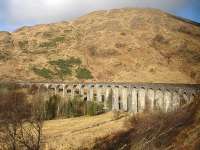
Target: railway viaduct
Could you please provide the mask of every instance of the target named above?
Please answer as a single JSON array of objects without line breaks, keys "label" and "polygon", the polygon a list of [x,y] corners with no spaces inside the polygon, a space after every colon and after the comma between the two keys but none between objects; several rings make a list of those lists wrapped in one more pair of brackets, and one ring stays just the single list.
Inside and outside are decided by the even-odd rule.
[{"label": "railway viaduct", "polygon": [[74,98],[77,94],[81,96],[83,100],[87,101],[91,101],[95,100],[104,103],[105,108],[107,108],[107,103],[110,99],[112,102],[112,110],[134,112],[132,113],[142,112],[146,110],[152,111],[156,109],[159,109],[165,112],[169,112],[178,108],[182,105],[190,103],[194,99],[195,95],[200,95],[200,84],[177,84],[155,83],[113,83],[115,82],[109,83],[99,83],[101,82],[95,83],[80,83],[70,82],[62,83],[56,82],[52,83],[44,82],[17,82],[16,84],[23,88],[30,88],[37,87],[39,91],[44,88],[46,92],[55,94],[59,94],[63,97],[69,97]]}]

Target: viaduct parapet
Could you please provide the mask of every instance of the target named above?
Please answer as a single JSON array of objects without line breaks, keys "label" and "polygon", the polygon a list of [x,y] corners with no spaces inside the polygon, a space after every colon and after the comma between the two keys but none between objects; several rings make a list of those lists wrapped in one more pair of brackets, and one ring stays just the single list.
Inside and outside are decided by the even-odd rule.
[{"label": "viaduct parapet", "polygon": [[163,110],[161,111],[168,112],[174,110],[182,106],[182,105],[190,103],[194,99],[195,95],[200,95],[200,84],[176,84],[154,83],[113,83],[115,82],[109,83],[80,83],[70,82],[62,83],[56,82],[52,83],[44,82],[17,82],[16,84],[24,88],[30,88],[37,87],[39,91],[45,89],[48,93],[59,94],[64,97],[68,97],[73,98],[77,95],[80,95],[83,100],[87,101],[91,101],[95,100],[104,103],[105,109],[108,107],[108,101],[111,100],[112,102],[112,110],[134,112],[132,113],[142,112],[146,110],[152,111],[156,109]]}]

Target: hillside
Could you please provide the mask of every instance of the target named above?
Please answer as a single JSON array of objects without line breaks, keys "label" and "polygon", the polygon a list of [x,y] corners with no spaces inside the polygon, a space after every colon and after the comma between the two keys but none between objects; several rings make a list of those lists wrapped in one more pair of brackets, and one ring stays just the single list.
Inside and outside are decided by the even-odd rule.
[{"label": "hillside", "polygon": [[[189,83],[200,83],[200,26],[165,13],[158,10],[148,9],[126,8],[107,11],[100,11],[94,12],[70,22],[63,22],[51,24],[39,25],[31,27],[23,27],[11,33],[5,32],[0,32],[0,80],[10,80],[55,81],[61,80],[66,81],[75,81],[84,80],[84,78],[78,77],[76,73],[77,68],[82,68],[87,71],[79,71],[86,73],[91,72],[91,76],[87,77],[90,81],[138,82]],[[56,60],[65,60],[73,57],[77,58],[80,62],[73,64],[67,68],[68,63],[59,62]],[[55,72],[58,68],[53,65],[49,61],[61,66],[62,75]]]}]

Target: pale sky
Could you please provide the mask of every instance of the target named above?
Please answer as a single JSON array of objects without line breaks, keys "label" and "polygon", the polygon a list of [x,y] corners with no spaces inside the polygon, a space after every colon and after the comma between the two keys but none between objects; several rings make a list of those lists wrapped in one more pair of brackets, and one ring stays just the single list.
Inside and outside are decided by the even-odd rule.
[{"label": "pale sky", "polygon": [[166,11],[175,15],[187,18],[200,23],[200,0],[0,0],[0,30],[12,31],[19,27],[23,26],[39,24],[43,23],[47,23],[72,20],[78,17],[86,14],[95,10],[103,10],[116,8],[131,7],[144,7],[157,8]]}]

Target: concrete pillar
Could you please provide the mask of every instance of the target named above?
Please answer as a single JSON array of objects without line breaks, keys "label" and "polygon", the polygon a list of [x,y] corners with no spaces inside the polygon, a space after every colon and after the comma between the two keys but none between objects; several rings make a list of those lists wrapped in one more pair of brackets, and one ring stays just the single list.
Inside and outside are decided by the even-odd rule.
[{"label": "concrete pillar", "polygon": [[115,87],[111,90],[113,90],[113,96],[112,105],[113,105],[112,109],[115,110],[119,110],[119,88],[118,87]]},{"label": "concrete pillar", "polygon": [[98,102],[102,102],[102,87],[99,87],[99,84],[96,88],[97,96],[97,100]]},{"label": "concrete pillar", "polygon": [[137,94],[137,89],[136,88],[132,88],[131,91],[131,103],[132,101],[131,109],[133,113],[137,113],[138,112],[138,108],[137,105],[138,107],[137,101],[138,103]]},{"label": "concrete pillar", "polygon": [[147,109],[152,112],[154,109],[154,105],[155,93],[153,89],[149,89],[147,90],[147,94],[146,98],[147,96],[146,101],[147,101],[146,104],[147,106],[145,107],[149,107]]},{"label": "concrete pillar", "polygon": [[57,86],[56,84],[54,87],[54,93],[56,96],[57,93],[57,89],[58,91]]},{"label": "concrete pillar", "polygon": [[93,101],[94,99],[94,88],[90,85],[86,88],[88,88],[87,91],[87,100],[89,101]]},{"label": "concrete pillar", "polygon": [[65,96],[65,86],[66,85],[62,84],[63,93],[62,94],[64,98]]},{"label": "concrete pillar", "polygon": [[103,96],[104,94],[104,109],[107,109],[108,107],[108,101],[110,92],[110,88],[108,87],[106,86],[108,85],[104,85],[102,91]]},{"label": "concrete pillar", "polygon": [[107,107],[109,99],[111,97],[109,97],[111,93],[111,89],[110,88],[106,86],[105,89],[105,101],[104,106],[106,110],[108,106]]},{"label": "concrete pillar", "polygon": [[83,96],[84,96],[84,89],[83,85],[80,85],[80,95]]},{"label": "concrete pillar", "polygon": [[166,90],[165,92],[164,90],[164,111],[166,112],[170,112],[171,110],[171,108],[172,96],[171,92],[170,92]]},{"label": "concrete pillar", "polygon": [[163,92],[160,90],[156,90],[155,95],[155,109],[157,110],[164,111],[164,101],[163,103],[164,99]]},{"label": "concrete pillar", "polygon": [[189,99],[190,102],[193,102],[195,97],[193,92],[192,94],[191,92]]},{"label": "concrete pillar", "polygon": [[125,87],[121,87],[120,93],[121,91],[121,97],[122,107],[123,111],[127,111],[128,109],[128,103],[127,105],[128,97],[128,89]]},{"label": "concrete pillar", "polygon": [[70,87],[71,93],[71,99],[74,99],[75,91],[74,87],[72,86]]},{"label": "concrete pillar", "polygon": [[146,96],[145,98],[146,90],[142,88],[140,88],[138,92],[138,112],[144,112],[145,108],[145,100]]},{"label": "concrete pillar", "polygon": [[180,106],[180,96],[178,92],[173,92],[173,96],[172,105],[172,109],[175,110],[179,108]]}]

